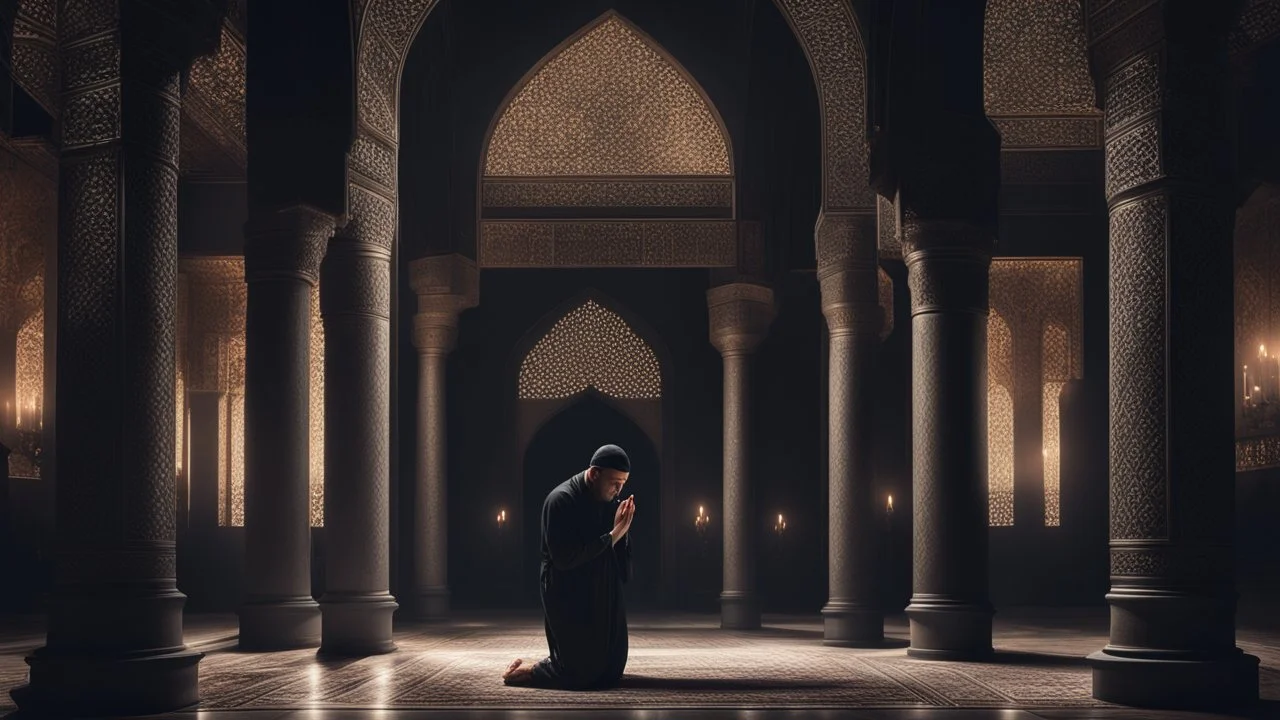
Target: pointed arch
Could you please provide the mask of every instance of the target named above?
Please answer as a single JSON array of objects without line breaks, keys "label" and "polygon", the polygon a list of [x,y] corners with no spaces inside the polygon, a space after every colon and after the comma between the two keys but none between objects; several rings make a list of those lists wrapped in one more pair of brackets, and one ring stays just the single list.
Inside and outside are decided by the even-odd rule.
[{"label": "pointed arch", "polygon": [[611,9],[564,41],[545,56],[513,87],[495,114],[484,140],[482,176],[535,177],[728,176],[733,174],[731,141],[726,125],[704,90],[679,62],[650,37],[617,12]]},{"label": "pointed arch", "polygon": [[661,365],[654,349],[622,316],[592,296],[588,296],[559,317],[532,345],[521,360],[518,381],[518,397],[523,400],[557,400],[574,397],[590,390],[621,400],[661,400],[663,387]]}]

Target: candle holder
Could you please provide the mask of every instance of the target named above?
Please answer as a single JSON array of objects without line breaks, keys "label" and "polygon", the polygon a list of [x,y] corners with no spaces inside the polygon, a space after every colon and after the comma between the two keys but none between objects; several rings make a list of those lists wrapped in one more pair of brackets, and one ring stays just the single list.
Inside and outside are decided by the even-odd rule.
[{"label": "candle holder", "polygon": [[709,514],[707,515],[703,506],[699,506],[697,515],[695,518],[695,527],[698,534],[701,539],[705,540],[706,533],[710,520]]},{"label": "candle holder", "polygon": [[774,532],[780,537],[784,534],[787,528],[787,524],[783,515],[784,514],[779,514],[774,525]]}]

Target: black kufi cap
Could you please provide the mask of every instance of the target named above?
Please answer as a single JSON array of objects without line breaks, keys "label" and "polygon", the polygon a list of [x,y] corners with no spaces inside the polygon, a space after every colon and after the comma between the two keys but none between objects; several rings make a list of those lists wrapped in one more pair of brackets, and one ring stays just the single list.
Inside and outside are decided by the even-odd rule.
[{"label": "black kufi cap", "polygon": [[630,472],[630,464],[629,457],[623,449],[615,445],[609,444],[601,447],[593,454],[590,464],[592,466],[611,469],[623,472]]}]

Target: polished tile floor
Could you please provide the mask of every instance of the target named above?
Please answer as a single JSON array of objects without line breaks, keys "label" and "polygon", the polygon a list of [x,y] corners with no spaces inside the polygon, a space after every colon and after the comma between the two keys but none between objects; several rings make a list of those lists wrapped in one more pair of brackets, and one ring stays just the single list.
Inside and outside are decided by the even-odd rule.
[{"label": "polished tile floor", "polygon": [[[207,653],[201,665],[201,720],[323,720],[353,718],[419,718],[423,720],[502,718],[544,719],[629,718],[651,720],[682,718],[774,720],[784,718],[863,718],[867,720],[980,720],[1043,720],[1207,718],[1211,716],[1134,710],[1109,706],[1090,698],[1090,674],[1083,657],[1106,643],[1106,611],[1006,611],[996,621],[997,659],[986,663],[943,663],[912,660],[905,655],[906,622],[901,616],[888,619],[887,631],[895,646],[871,651],[823,647],[819,617],[769,617],[765,629],[753,633],[721,631],[716,616],[633,616],[630,658],[622,687],[608,691],[578,693],[505,687],[498,676],[512,657],[539,658],[546,652],[540,621],[535,615],[470,615],[442,625],[407,625],[397,630],[398,651],[388,655],[338,661],[317,658],[313,650],[252,655],[235,649],[233,616],[191,616],[188,621],[188,642]],[[1239,645],[1262,659],[1262,694],[1267,701],[1250,715],[1280,719],[1280,633],[1242,628]],[[13,623],[0,627],[0,688],[7,689],[24,681],[23,655],[42,640],[37,628]],[[0,696],[0,714],[10,699]]]}]

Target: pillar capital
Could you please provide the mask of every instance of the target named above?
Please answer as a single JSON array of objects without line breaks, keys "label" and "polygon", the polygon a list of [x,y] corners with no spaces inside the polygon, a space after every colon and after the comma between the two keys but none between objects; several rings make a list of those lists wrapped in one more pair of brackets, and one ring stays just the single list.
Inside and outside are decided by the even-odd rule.
[{"label": "pillar capital", "polygon": [[255,212],[245,225],[245,273],[249,281],[271,278],[293,278],[302,280],[313,286],[318,282],[321,262],[324,256],[329,238],[333,235],[336,222],[333,216],[308,205],[299,204]]},{"label": "pillar capital", "polygon": [[773,290],[766,286],[748,283],[732,283],[710,288],[707,293],[709,313],[711,342],[722,354],[744,354],[753,352],[766,335],[776,313]]},{"label": "pillar capital", "polygon": [[873,335],[882,331],[886,324],[880,301],[877,253],[876,218],[873,210],[859,213],[820,213],[815,232],[817,275],[821,287],[822,309],[831,333],[849,333]]},{"label": "pillar capital", "polygon": [[418,311],[414,318],[413,343],[421,351],[450,352],[455,342],[458,319],[462,311],[477,306],[479,291],[479,269],[475,262],[459,254],[448,254],[417,259],[410,263],[410,283],[418,298]]}]

